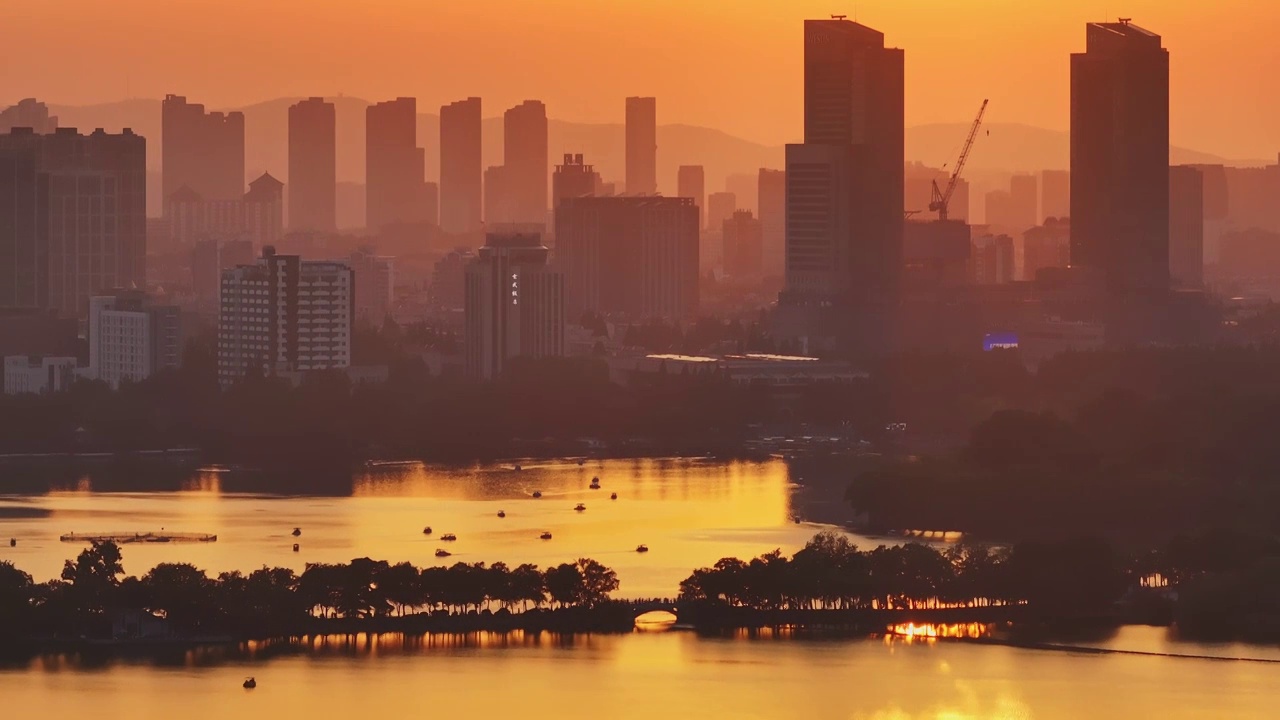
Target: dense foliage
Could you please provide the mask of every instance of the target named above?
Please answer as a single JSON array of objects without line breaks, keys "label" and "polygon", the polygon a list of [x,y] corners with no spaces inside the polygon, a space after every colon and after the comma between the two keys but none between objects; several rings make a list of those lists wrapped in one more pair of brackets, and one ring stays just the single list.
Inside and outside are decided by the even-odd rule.
[{"label": "dense foliage", "polygon": [[300,575],[287,568],[261,568],[246,575],[236,570],[213,577],[188,563],[161,563],[140,577],[124,576],[120,549],[112,542],[95,543],[66,564],[60,579],[39,585],[9,562],[0,562],[0,613],[7,627],[48,635],[107,635],[113,611],[139,608],[165,617],[174,632],[191,635],[232,634],[288,634],[299,631],[315,618],[379,618],[424,611],[456,613],[553,607],[589,608],[606,602],[619,585],[615,572],[593,560],[583,559],[542,570],[530,564],[511,568],[504,564],[464,563],[420,569],[408,563],[391,564],[362,557],[345,564],[308,564]]}]

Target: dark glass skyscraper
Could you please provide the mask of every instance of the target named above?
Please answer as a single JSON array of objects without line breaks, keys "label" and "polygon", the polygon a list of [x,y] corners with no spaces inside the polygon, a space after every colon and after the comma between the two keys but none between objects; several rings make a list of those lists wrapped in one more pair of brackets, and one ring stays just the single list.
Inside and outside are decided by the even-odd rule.
[{"label": "dark glass skyscraper", "polygon": [[848,298],[858,303],[883,300],[895,294],[902,265],[904,155],[904,51],[885,47],[883,33],[845,19],[805,20],[804,101],[804,144],[787,147],[787,287],[789,291]]},{"label": "dark glass skyscraper", "polygon": [[330,231],[336,229],[336,123],[335,106],[319,97],[313,97],[290,106],[288,116],[289,183],[288,187],[289,209],[289,225],[292,229]]},{"label": "dark glass skyscraper", "polygon": [[1086,25],[1086,52],[1071,55],[1071,263],[1101,270],[1112,295],[1161,290],[1169,286],[1169,56],[1159,36],[1126,21],[1111,23],[1093,23]]}]

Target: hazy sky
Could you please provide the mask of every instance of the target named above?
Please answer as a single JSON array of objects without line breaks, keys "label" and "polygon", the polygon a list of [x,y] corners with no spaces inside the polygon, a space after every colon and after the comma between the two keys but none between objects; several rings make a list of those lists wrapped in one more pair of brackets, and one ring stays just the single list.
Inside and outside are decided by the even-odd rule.
[{"label": "hazy sky", "polygon": [[1280,2],[1271,0],[461,0],[0,0],[0,103],[35,95],[50,102],[79,104],[180,93],[215,107],[236,106],[280,96],[349,94],[371,99],[415,94],[420,108],[433,111],[444,101],[480,94],[489,116],[526,98],[543,99],[554,118],[620,123],[625,95],[658,95],[659,122],[710,125],[759,142],[782,143],[800,136],[802,19],[843,12],[885,32],[890,44],[907,49],[907,123],[969,120],[983,97],[991,97],[989,120],[1068,128],[1068,53],[1084,49],[1083,23],[1122,16],[1161,34],[1172,58],[1172,136],[1174,143],[1232,157],[1274,158],[1280,147],[1280,46],[1273,37],[1280,24]]}]

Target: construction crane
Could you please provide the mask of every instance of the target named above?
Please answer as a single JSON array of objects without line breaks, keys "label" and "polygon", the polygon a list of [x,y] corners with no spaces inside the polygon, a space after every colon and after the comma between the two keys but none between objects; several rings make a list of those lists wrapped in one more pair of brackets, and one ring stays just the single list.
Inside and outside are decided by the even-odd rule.
[{"label": "construction crane", "polygon": [[940,189],[936,179],[932,184],[932,197],[928,209],[938,213],[939,220],[947,221],[949,204],[967,160],[981,125],[986,108],[989,101],[985,98],[976,117],[944,191]]}]

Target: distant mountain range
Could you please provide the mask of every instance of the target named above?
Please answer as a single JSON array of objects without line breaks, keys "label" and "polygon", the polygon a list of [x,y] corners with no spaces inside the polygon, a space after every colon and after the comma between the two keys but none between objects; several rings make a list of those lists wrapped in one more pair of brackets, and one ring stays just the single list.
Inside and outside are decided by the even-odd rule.
[{"label": "distant mountain range", "polygon": [[[658,127],[658,178],[661,191],[674,194],[677,166],[687,164],[705,166],[708,192],[721,189],[727,176],[742,173],[755,174],[760,167],[782,168],[785,146],[759,144],[710,128],[672,123]],[[1069,133],[1025,125],[995,123],[984,126],[968,165],[978,178],[992,178],[1014,172],[1069,167]],[[246,172],[249,180],[266,171],[287,183],[287,109],[299,98],[279,98],[240,108],[246,119]],[[590,124],[551,119],[549,123],[549,148],[553,165],[566,153],[580,153],[609,181],[624,178],[624,128],[622,124]],[[161,101],[150,99],[132,99],[118,102],[86,106],[50,106],[62,125],[87,131],[100,127],[112,132],[128,126],[149,139],[149,167],[158,172]],[[340,181],[363,182],[364,167],[365,100],[352,97],[329,98],[336,106],[338,133],[337,173]],[[954,161],[969,127],[968,123],[939,123],[906,128],[906,159],[937,167]],[[421,112],[418,117],[419,145],[425,149],[427,179],[434,179],[439,169],[439,115]],[[483,120],[483,165],[501,164],[503,139],[501,115]],[[1265,165],[1269,161],[1228,159],[1185,148],[1171,147],[1171,162],[1240,165]],[[159,197],[149,198],[156,208]]]}]

